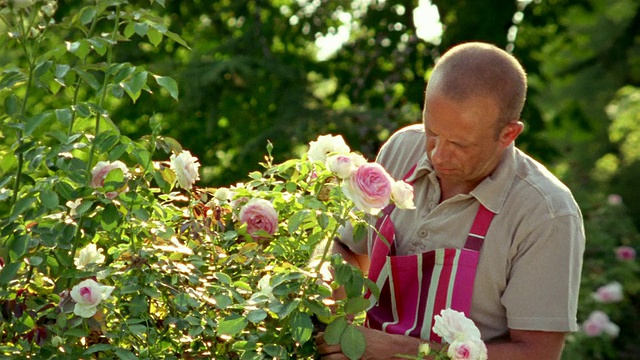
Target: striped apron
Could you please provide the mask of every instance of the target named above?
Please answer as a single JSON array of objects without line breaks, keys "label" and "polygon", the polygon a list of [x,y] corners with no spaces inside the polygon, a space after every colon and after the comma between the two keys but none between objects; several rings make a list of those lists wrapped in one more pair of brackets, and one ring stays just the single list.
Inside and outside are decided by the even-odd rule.
[{"label": "striped apron", "polygon": [[[391,204],[384,209],[382,216],[376,224],[377,231],[373,243],[369,273],[368,278],[376,283],[381,293],[377,300],[369,291],[365,296],[372,304],[367,313],[365,326],[390,333],[410,336],[441,343],[441,338],[432,331],[435,315],[439,315],[441,310],[449,308],[462,312],[469,318],[475,277],[481,246],[494,215],[480,203],[480,205],[463,249],[438,249],[419,254],[395,256],[395,230],[390,216],[396,205]],[[414,171],[415,165],[404,178],[408,178]]]}]

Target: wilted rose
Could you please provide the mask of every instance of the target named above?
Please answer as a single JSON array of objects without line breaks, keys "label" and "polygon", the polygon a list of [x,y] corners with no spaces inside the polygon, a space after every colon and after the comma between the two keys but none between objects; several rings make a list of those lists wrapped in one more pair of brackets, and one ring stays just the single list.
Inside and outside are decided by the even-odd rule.
[{"label": "wilted rose", "polygon": [[586,321],[582,325],[582,329],[585,334],[590,337],[594,337],[599,336],[603,333],[605,333],[612,337],[617,337],[619,333],[619,326],[612,322],[610,320],[607,314],[600,310],[596,310],[591,313]]},{"label": "wilted rose", "polygon": [[359,167],[343,184],[343,191],[347,197],[353,201],[357,208],[369,214],[375,215],[386,206],[389,204],[391,198],[392,184],[394,181],[382,166],[376,163],[367,163]]},{"label": "wilted rose", "polygon": [[485,344],[478,338],[470,338],[460,337],[448,346],[447,355],[453,360],[487,360],[487,349]]},{"label": "wilted rose", "polygon": [[102,253],[104,249],[98,249],[95,244],[91,243],[84,248],[79,251],[78,255],[74,261],[77,268],[82,269],[91,264],[101,264],[105,262],[105,257]]},{"label": "wilted rose", "polygon": [[88,279],[81,282],[72,288],[70,294],[72,298],[76,303],[74,309],[74,313],[79,316],[86,318],[92,317],[97,312],[97,307],[102,301],[109,297],[114,288],[115,287],[102,285],[91,279]]},{"label": "wilted rose", "polygon": [[634,248],[627,246],[621,246],[615,249],[617,259],[623,261],[631,261],[635,260],[636,256],[636,252]]},{"label": "wilted rose", "polygon": [[192,156],[190,152],[186,150],[177,155],[172,154],[170,158],[170,167],[176,175],[178,185],[185,190],[190,190],[195,182],[199,177],[198,170],[200,166],[196,157]]},{"label": "wilted rose", "polygon": [[326,164],[327,169],[329,170],[339,178],[344,179],[349,177],[360,166],[368,162],[363,156],[353,153],[348,154],[343,154],[331,155],[327,157]]},{"label": "wilted rose", "polygon": [[[131,177],[129,170],[126,165],[122,162],[118,160],[113,162],[105,161],[101,161],[97,163],[94,167],[91,172],[92,177],[91,181],[90,186],[94,188],[100,188],[104,186],[105,180],[111,171],[117,169],[121,170],[125,180]],[[107,198],[112,199],[116,197],[120,191],[126,190],[126,186],[116,191],[110,191],[105,194]]]},{"label": "wilted rose", "polygon": [[395,203],[398,208],[403,209],[415,209],[413,198],[414,198],[413,186],[409,184],[404,181],[400,180],[392,183],[391,200]]},{"label": "wilted rose", "polygon": [[595,300],[602,303],[611,303],[620,302],[624,297],[622,285],[618,282],[615,281],[600,287],[591,295]]},{"label": "wilted rose", "polygon": [[308,159],[313,162],[318,161],[324,162],[327,160],[327,156],[331,154],[349,154],[350,149],[341,135],[334,136],[330,135],[320,135],[316,141],[309,142]]},{"label": "wilted rose", "polygon": [[271,202],[263,199],[253,198],[247,202],[247,203],[241,210],[239,216],[241,222],[247,224],[247,232],[254,237],[259,237],[259,235],[254,236],[258,231],[262,230],[270,235],[274,234],[278,227],[278,215]]}]

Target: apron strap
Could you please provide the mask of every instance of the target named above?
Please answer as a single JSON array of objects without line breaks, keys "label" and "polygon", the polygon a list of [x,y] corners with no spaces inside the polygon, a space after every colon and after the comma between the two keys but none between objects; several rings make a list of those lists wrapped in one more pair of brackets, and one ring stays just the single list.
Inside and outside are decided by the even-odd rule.
[{"label": "apron strap", "polygon": [[479,208],[466,241],[464,248],[476,251],[480,251],[481,248],[489,227],[495,214],[489,210],[480,202]]}]

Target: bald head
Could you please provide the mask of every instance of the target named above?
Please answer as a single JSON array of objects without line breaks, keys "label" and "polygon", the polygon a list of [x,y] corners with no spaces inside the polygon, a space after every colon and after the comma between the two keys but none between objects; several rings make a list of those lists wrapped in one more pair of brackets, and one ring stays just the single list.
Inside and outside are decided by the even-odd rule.
[{"label": "bald head", "polygon": [[436,92],[453,100],[463,102],[476,97],[483,97],[494,100],[498,108],[498,129],[510,122],[519,120],[525,101],[527,84],[525,71],[514,57],[496,46],[484,43],[472,42],[455,46],[445,53],[436,64],[427,86],[427,95]]}]

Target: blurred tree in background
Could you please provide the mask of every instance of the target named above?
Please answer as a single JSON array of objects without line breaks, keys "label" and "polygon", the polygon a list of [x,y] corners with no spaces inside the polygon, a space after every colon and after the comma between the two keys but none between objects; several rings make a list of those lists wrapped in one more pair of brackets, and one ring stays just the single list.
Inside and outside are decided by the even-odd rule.
[{"label": "blurred tree in background", "polygon": [[[172,74],[180,83],[181,103],[172,100],[169,93],[151,97],[143,93],[135,103],[123,101],[113,116],[123,133],[134,137],[145,134],[150,113],[162,119],[166,135],[176,138],[202,160],[204,184],[225,185],[241,180],[262,159],[267,141],[275,143],[275,160],[301,154],[307,142],[322,133],[340,133],[368,158],[373,158],[380,146],[395,129],[420,120],[425,81],[436,58],[453,44],[474,40],[491,42],[514,53],[528,71],[530,83],[529,99],[523,115],[527,128],[519,140],[519,146],[550,166],[565,180],[593,191],[620,193],[640,226],[640,195],[630,186],[638,175],[637,137],[637,87],[640,80],[640,9],[636,0],[471,1],[435,0],[444,32],[429,43],[418,37],[413,12],[419,6],[426,8],[429,1],[273,0],[221,0],[217,1],[166,1],[156,14],[169,30],[181,34],[191,49],[168,42],[157,49],[143,36],[137,37],[116,54],[118,61],[145,62],[150,71]],[[56,16],[61,18],[75,11],[83,1],[62,2]],[[341,38],[344,43],[328,56],[317,44]]]},{"label": "blurred tree in background", "polygon": [[[513,53],[523,63],[529,78],[528,100],[522,116],[527,128],[518,141],[518,146],[541,161],[569,185],[583,209],[587,231],[584,280],[579,317],[581,321],[601,305],[590,298],[593,288],[615,280],[625,284],[625,302],[606,309],[623,331],[615,341],[573,342],[570,358],[636,358],[640,352],[636,345],[640,314],[640,278],[637,262],[619,262],[612,250],[623,245],[638,249],[640,221],[640,193],[634,189],[640,174],[640,2],[633,0],[436,0],[422,0],[154,0],[161,5],[139,14],[138,22],[126,29],[129,40],[113,52],[114,63],[141,64],[136,71],[170,75],[179,81],[180,103],[172,86],[134,89],[135,96],[122,96],[133,89],[114,89],[116,96],[109,98],[110,119],[124,136],[139,138],[149,134],[150,117],[162,124],[165,142],[174,138],[201,160],[202,186],[224,186],[245,180],[264,158],[268,141],[273,142],[275,163],[303,154],[309,141],[328,133],[343,135],[352,148],[370,159],[395,129],[420,121],[425,82],[438,56],[455,44],[467,41],[488,41]],[[0,178],[6,184],[21,166],[14,153],[37,145],[15,146],[15,125],[5,122],[16,109],[16,96],[8,91],[26,80],[15,67],[26,57],[20,50],[0,42],[0,100],[3,104]],[[32,114],[40,114],[45,109],[70,107],[54,94],[61,92],[81,102],[89,96],[86,86],[72,95],[69,84],[56,84],[70,69],[63,67],[54,70],[32,69],[38,78]],[[90,0],[59,1],[55,19],[77,17],[81,23],[92,14],[80,11]],[[66,49],[82,62],[91,51],[100,52],[106,46],[68,43]],[[69,111],[57,113],[57,124],[72,122],[74,131],[84,132],[82,120],[74,124]],[[89,68],[75,79],[79,85],[84,80],[94,91],[100,87]],[[92,22],[91,33],[111,32],[105,22]],[[416,26],[425,22],[433,25],[429,35]],[[41,44],[40,49],[54,49],[58,44]],[[83,30],[72,27],[66,30],[71,36]],[[16,1],[0,0],[1,8]],[[132,0],[128,3],[149,3],[144,0]]]}]

